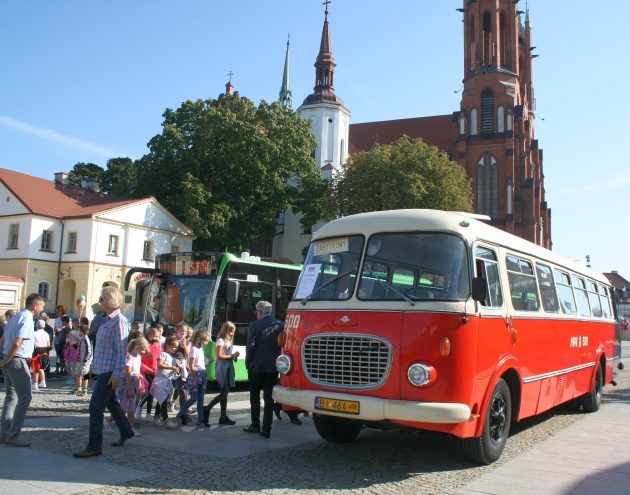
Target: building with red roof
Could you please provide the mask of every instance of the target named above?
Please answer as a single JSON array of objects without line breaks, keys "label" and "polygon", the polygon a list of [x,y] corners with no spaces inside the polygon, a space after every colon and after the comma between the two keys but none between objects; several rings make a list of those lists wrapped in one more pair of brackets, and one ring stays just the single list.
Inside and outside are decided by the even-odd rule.
[{"label": "building with red roof", "polygon": [[96,187],[77,188],[67,183],[66,174],[56,174],[55,180],[47,180],[0,167],[0,275],[5,278],[20,278],[23,284],[17,307],[21,306],[26,295],[36,292],[45,297],[47,310],[53,310],[56,305],[61,304],[70,309],[72,317],[84,312],[74,304],[84,296],[87,308],[97,301],[102,287],[106,285],[120,287],[128,270],[135,266],[152,267],[156,254],[178,250],[190,250],[194,236],[192,231],[173,216],[154,198],[128,199],[118,198],[98,192]]}]

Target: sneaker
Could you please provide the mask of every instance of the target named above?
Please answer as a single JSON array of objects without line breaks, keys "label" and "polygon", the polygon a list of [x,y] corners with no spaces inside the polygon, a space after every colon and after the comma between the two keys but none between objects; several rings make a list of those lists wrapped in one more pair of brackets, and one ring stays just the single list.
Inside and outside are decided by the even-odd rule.
[{"label": "sneaker", "polygon": [[82,390],[84,389],[77,389],[76,394],[76,395],[80,397],[84,395],[86,393]]},{"label": "sneaker", "polygon": [[140,437],[141,435],[140,431],[136,428],[135,427],[133,428],[132,429],[135,437]]},{"label": "sneaker", "polygon": [[108,433],[114,433],[113,423],[106,420],[104,420],[104,430]]},{"label": "sneaker", "polygon": [[73,390],[69,392],[70,394],[75,395],[76,395],[77,391],[78,393],[79,388],[74,388]]},{"label": "sneaker", "polygon": [[46,382],[42,382],[39,384],[39,388],[47,388]]},{"label": "sneaker", "polygon": [[154,424],[157,426],[162,426],[164,425],[164,421],[161,417],[157,416],[159,417],[154,417]]},{"label": "sneaker", "polygon": [[171,430],[173,430],[177,429],[177,424],[173,422],[169,421],[166,421],[165,424],[166,429]]},{"label": "sneaker", "polygon": [[175,409],[175,404],[173,403],[171,403],[169,407],[169,411],[171,412],[175,412],[176,408]]},{"label": "sneaker", "polygon": [[37,384],[32,384],[31,390],[34,391],[38,391],[39,389]]}]

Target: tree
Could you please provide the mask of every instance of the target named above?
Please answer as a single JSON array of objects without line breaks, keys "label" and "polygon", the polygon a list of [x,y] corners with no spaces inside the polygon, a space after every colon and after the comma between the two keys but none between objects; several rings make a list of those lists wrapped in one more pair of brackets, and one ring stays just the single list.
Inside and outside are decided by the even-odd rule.
[{"label": "tree", "polygon": [[326,217],[331,218],[369,211],[411,208],[427,208],[460,211],[472,211],[472,191],[470,182],[464,169],[436,147],[427,145],[421,139],[413,140],[405,135],[391,144],[377,146],[369,152],[362,152],[352,155],[345,169],[335,178],[332,188],[332,201]]},{"label": "tree", "polygon": [[316,144],[308,123],[291,110],[284,109],[276,103],[269,104],[263,101],[257,108],[250,100],[234,95],[226,95],[217,100],[186,101],[175,111],[167,109],[163,115],[162,133],[153,137],[149,143],[149,153],[137,161],[137,191],[139,195],[152,195],[183,222],[192,228],[197,237],[195,248],[240,250],[269,239],[274,235],[277,215],[289,208],[302,213],[305,226],[310,227],[322,214],[320,200],[304,201],[315,191],[323,195],[326,186],[312,157]]},{"label": "tree", "polygon": [[107,169],[104,171],[101,188],[102,192],[120,197],[136,197],[135,193],[137,189],[137,169],[133,159],[123,157],[109,159],[107,163]]},{"label": "tree", "polygon": [[89,182],[102,183],[104,171],[100,166],[92,163],[77,162],[68,174],[68,183],[74,187],[85,188]]}]

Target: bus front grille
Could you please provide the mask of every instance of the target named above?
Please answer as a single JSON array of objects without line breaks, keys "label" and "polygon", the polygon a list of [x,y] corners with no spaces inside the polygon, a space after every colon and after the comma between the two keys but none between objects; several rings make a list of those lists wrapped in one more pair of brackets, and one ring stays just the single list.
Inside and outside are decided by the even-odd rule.
[{"label": "bus front grille", "polygon": [[377,387],[383,384],[388,376],[391,363],[392,347],[390,343],[384,339],[366,335],[317,334],[309,337],[303,342],[302,355],[306,376],[311,382],[330,387],[362,389],[368,389]]}]

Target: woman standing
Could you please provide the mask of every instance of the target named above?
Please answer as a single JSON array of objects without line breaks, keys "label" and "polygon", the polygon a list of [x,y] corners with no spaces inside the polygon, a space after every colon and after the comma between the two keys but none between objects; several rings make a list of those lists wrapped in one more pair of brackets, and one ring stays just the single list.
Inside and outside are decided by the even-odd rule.
[{"label": "woman standing", "polygon": [[217,357],[216,370],[216,377],[220,393],[212,399],[210,403],[204,408],[204,423],[208,422],[210,411],[217,403],[220,403],[221,413],[219,420],[219,424],[224,425],[234,425],[235,421],[231,420],[227,415],[227,401],[229,389],[234,387],[235,381],[234,363],[241,353],[233,350],[233,342],[235,331],[235,326],[231,321],[226,321],[222,326],[216,342],[216,353]]}]

